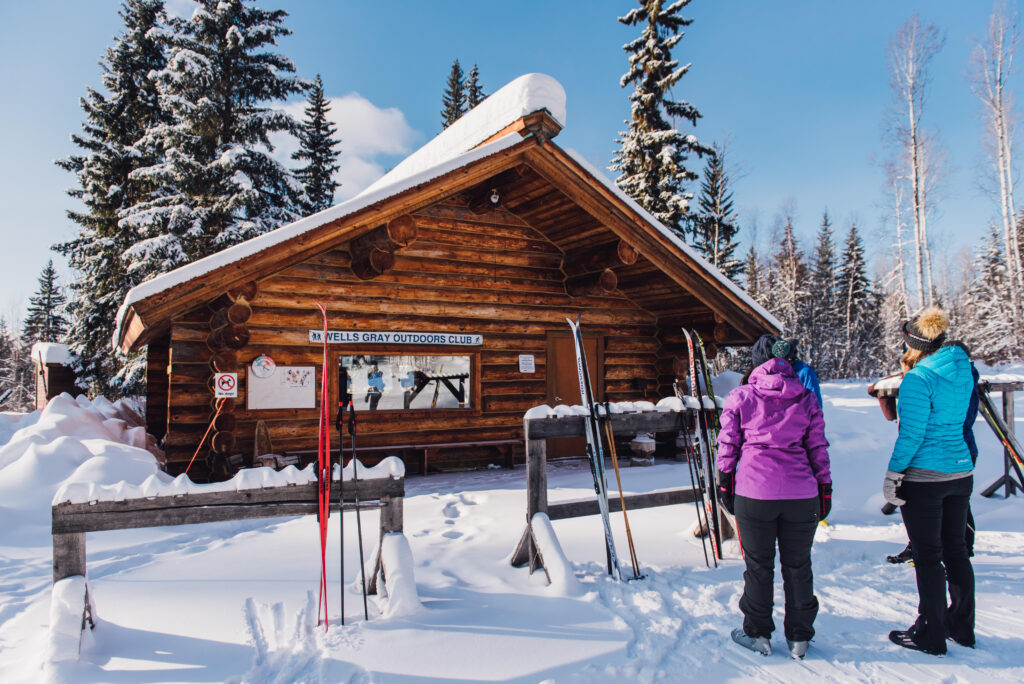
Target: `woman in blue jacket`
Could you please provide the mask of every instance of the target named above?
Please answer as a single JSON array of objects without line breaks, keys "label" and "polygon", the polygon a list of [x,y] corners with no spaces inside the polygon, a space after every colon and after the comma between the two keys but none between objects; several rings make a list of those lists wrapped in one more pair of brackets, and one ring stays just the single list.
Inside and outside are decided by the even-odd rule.
[{"label": "woman in blue jacket", "polygon": [[[973,648],[975,612],[974,576],[965,541],[969,499],[973,485],[973,462],[963,431],[975,383],[968,354],[961,343],[946,341],[947,315],[933,306],[902,327],[906,350],[901,360],[905,373],[900,388],[898,411],[901,424],[882,490],[887,501],[900,507],[913,552],[919,596],[918,618],[909,629],[892,631],[888,637],[898,645],[936,655],[946,654],[946,638]],[[947,606],[946,580],[952,600]]]}]

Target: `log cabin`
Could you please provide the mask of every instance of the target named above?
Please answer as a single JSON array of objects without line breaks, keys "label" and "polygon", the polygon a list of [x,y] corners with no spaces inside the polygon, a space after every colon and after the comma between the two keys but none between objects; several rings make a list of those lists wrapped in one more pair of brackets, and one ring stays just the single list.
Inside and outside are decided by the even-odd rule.
[{"label": "log cabin", "polygon": [[[565,90],[550,76],[530,73],[503,87],[354,198],[146,282],[129,291],[119,312],[113,345],[125,352],[145,348],[148,361],[146,416],[149,431],[163,441],[171,473],[180,472],[209,432],[191,477],[224,477],[228,464],[250,463],[259,432],[276,453],[309,454],[317,445],[320,389],[326,370],[329,407],[336,407],[343,381],[356,408],[359,455],[368,465],[391,453],[404,457],[412,472],[468,468],[521,458],[523,413],[532,406],[579,403],[574,347],[566,318],[581,315],[585,349],[596,394],[610,401],[656,400],[671,393],[673,379],[686,373],[687,353],[680,326],[694,328],[715,345],[746,345],[765,332],[779,333],[780,323],[579,155],[553,142],[565,123]],[[236,397],[217,400],[216,373],[234,373]],[[551,447],[549,456],[572,454],[580,442],[569,440]]]}]

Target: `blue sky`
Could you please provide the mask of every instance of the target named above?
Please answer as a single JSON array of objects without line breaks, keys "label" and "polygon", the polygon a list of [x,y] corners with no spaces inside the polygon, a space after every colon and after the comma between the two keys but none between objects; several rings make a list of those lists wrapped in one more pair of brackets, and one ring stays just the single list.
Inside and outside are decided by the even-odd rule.
[{"label": "blue sky", "polygon": [[[825,208],[841,233],[856,220],[876,255],[884,251],[884,216],[889,213],[877,160],[886,156],[882,122],[891,103],[885,59],[886,45],[899,26],[916,12],[946,32],[946,45],[936,60],[923,124],[937,131],[951,165],[930,231],[949,264],[958,261],[958,251],[974,245],[995,213],[995,204],[982,188],[985,159],[981,150],[980,106],[969,90],[966,75],[972,42],[983,33],[991,6],[987,1],[835,0],[694,0],[683,14],[694,19],[675,55],[693,68],[676,86],[675,97],[693,102],[704,115],[694,132],[707,143],[729,139],[729,163],[745,249],[756,225],[760,247],[765,248],[784,205],[793,210],[797,232],[808,247]],[[338,198],[347,197],[440,131],[440,96],[452,59],[478,64],[485,89],[490,92],[521,74],[537,71],[555,76],[568,92],[568,122],[557,142],[577,150],[601,168],[608,164],[628,110],[627,92],[617,85],[627,63],[621,46],[636,34],[615,20],[635,4],[624,0],[522,0],[515,2],[437,0],[365,1],[261,0],[261,6],[285,8],[293,33],[280,46],[304,77],[320,72],[342,125],[344,186]],[[0,226],[6,247],[0,251],[0,313],[9,320],[20,315],[46,259],[55,258],[66,280],[69,274],[49,245],[74,235],[64,212],[73,202],[64,193],[72,178],[51,162],[74,151],[68,137],[82,122],[78,101],[87,85],[99,86],[98,58],[120,28],[116,2],[104,0],[0,0],[0,89],[5,101],[0,110]],[[183,12],[189,0],[168,0],[171,8]],[[1015,73],[1010,87],[1021,93],[1023,76]]]}]

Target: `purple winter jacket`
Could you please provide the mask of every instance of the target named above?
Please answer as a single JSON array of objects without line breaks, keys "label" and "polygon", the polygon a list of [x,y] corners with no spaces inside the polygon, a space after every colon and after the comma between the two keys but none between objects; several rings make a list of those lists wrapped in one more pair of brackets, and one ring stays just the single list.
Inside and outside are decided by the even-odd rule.
[{"label": "purple winter jacket", "polygon": [[830,465],[822,411],[815,396],[804,387],[787,361],[775,358],[753,369],[747,385],[741,385],[730,392],[724,404],[718,441],[717,468],[725,473],[736,472],[735,493],[740,496],[764,500],[806,499],[818,496],[818,484],[831,482]]}]

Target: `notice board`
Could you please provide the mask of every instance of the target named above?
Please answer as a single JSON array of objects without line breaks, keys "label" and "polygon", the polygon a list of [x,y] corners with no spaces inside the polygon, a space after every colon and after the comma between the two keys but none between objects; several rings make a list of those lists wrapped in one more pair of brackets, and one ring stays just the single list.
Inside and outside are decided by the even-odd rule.
[{"label": "notice board", "polygon": [[316,408],[316,379],[315,366],[277,366],[269,377],[261,378],[253,374],[251,366],[247,370],[247,408],[251,410],[292,408],[297,409],[309,409]]}]

